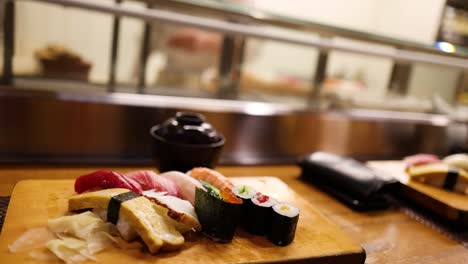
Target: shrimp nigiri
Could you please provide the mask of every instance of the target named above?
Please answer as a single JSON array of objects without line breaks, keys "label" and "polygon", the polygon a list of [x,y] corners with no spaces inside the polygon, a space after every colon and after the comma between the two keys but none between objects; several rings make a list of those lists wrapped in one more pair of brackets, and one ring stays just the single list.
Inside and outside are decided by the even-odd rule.
[{"label": "shrimp nigiri", "polygon": [[190,176],[198,180],[202,180],[209,183],[217,188],[221,190],[227,188],[227,189],[231,189],[234,185],[229,179],[220,173],[214,170],[208,168],[200,167],[196,167],[198,168],[194,168],[188,172],[186,173]]}]

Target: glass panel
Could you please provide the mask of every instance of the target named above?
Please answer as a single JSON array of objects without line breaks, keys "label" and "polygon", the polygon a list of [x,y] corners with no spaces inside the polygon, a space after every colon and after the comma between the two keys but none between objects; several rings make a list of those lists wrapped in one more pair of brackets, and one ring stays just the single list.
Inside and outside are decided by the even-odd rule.
[{"label": "glass panel", "polygon": [[0,44],[0,79],[3,75],[3,71],[4,55],[4,23],[4,6],[2,6],[6,3],[0,2]]},{"label": "glass panel", "polygon": [[17,3],[15,22],[16,31],[15,42],[14,71],[15,76],[44,77],[56,79],[69,79],[81,81],[88,81],[98,84],[105,84],[108,80],[112,15],[71,8],[66,8],[56,5],[21,1]]},{"label": "glass panel", "polygon": [[[158,6],[177,6],[181,9],[197,6],[207,9],[219,11],[224,14],[237,14],[274,24],[299,28],[307,27],[313,31],[360,40],[381,42],[398,46],[416,48],[438,52],[443,50],[437,45],[435,38],[438,32],[446,0],[435,0],[428,4],[426,0],[415,0],[409,2],[405,0],[384,1],[364,0],[352,0],[348,1],[334,0],[327,1],[315,0],[306,1],[302,0],[279,1],[263,0],[173,0],[169,1],[157,0]],[[454,50],[462,56],[468,56],[468,50],[463,48]],[[198,13],[206,13],[207,10],[193,10],[194,14]]]},{"label": "glass panel", "polygon": [[465,105],[465,106],[468,105],[468,70],[464,70],[460,78],[459,91],[458,97],[457,99],[459,103]]},{"label": "glass panel", "polygon": [[246,49],[240,87],[240,99],[292,104],[305,106],[307,103],[312,91],[312,78],[315,70],[318,54],[317,50],[309,47],[294,45],[288,45],[278,42],[255,39],[249,39]]},{"label": "glass panel", "polygon": [[[330,51],[326,78],[321,88],[321,94],[322,98],[327,98],[340,105],[348,103],[352,105],[359,100],[371,100],[374,98],[383,98],[387,93],[390,75],[392,71],[393,63],[392,59],[360,55],[351,53],[336,51]],[[335,38],[333,41],[339,43],[353,43],[357,45],[364,45],[369,49],[392,51],[394,48],[387,46],[348,40],[346,39]]]},{"label": "glass panel", "polygon": [[[309,29],[331,37],[332,41],[339,43],[355,43],[365,46],[369,49],[381,49],[393,52],[395,46],[425,51],[437,51],[451,52],[434,43],[440,26],[440,17],[445,5],[445,0],[436,0],[429,5],[421,0],[416,0],[409,3],[403,0],[389,1],[354,0],[345,2],[332,0],[327,2],[317,1],[292,0],[287,2],[260,0],[251,1],[173,0],[171,1],[156,1],[158,9],[179,11],[189,10],[194,14],[202,15],[227,16],[234,14],[254,18],[258,21],[297,28],[304,26]],[[319,94],[322,99],[330,99],[332,105],[379,108],[397,110],[432,111],[431,95],[438,94],[443,99],[451,103],[456,93],[457,79],[461,70],[427,65],[408,66],[404,87],[394,90],[391,77],[396,68],[395,63],[390,59],[353,54],[344,52],[330,51],[326,67],[326,77]],[[256,40],[248,38],[243,66],[239,95],[239,100],[249,100],[288,103],[296,105],[306,105],[313,91],[313,81],[317,68],[318,52],[315,48],[304,47],[264,40]],[[188,96],[215,96],[217,84],[211,81],[208,90],[202,81],[202,86],[196,86],[197,80],[191,82],[186,89],[164,89],[169,86],[182,87],[181,79],[188,79],[193,76],[203,79],[201,71],[192,75],[187,64],[180,64],[183,69],[167,65],[168,53],[167,47],[161,47],[159,55],[164,66],[158,76],[160,81],[156,88],[148,88],[149,93],[174,94]],[[216,63],[211,66],[205,65],[208,73],[215,73]],[[180,51],[172,49],[172,60],[178,55],[184,57]],[[456,47],[455,51],[460,54],[465,50],[461,47]],[[441,86],[441,80],[444,84],[443,91],[437,91]],[[174,83],[167,83],[169,78]],[[370,44],[374,40],[378,44]]]},{"label": "glass panel", "polygon": [[217,70],[219,59],[219,54],[222,42],[222,35],[218,33],[213,33],[195,28],[157,23],[151,23],[151,55],[148,62],[147,69],[147,75],[149,78],[147,93],[161,93],[188,96],[206,96],[210,97],[216,93],[216,86],[213,86],[213,75]]},{"label": "glass panel", "polygon": [[[417,111],[432,111],[431,98],[436,93],[445,101],[452,102],[459,88],[460,70],[426,65],[396,65],[393,60],[328,50],[324,81],[316,88],[314,82],[320,52],[314,48],[248,38],[244,58],[238,99],[242,100],[274,102],[305,106],[314,95],[327,100],[332,106],[363,107],[391,109],[411,109]],[[248,1],[181,0],[161,1],[154,0],[155,8],[188,13],[193,15],[222,17],[227,20],[249,18],[269,24],[302,30],[311,37],[327,37],[334,43],[361,45],[370,50],[395,51],[396,47],[434,52],[433,44],[438,35],[441,14],[445,5],[445,0],[435,0],[428,6],[421,0],[407,1],[403,0],[387,1],[362,0],[342,1],[295,0],[283,1],[254,0]],[[14,60],[15,75],[57,77],[78,80],[88,80],[97,85],[79,89],[93,91],[105,91],[109,77],[113,16],[84,10],[32,2],[18,2],[16,21],[16,52]],[[194,28],[151,22],[149,56],[146,65],[146,93],[186,96],[219,97],[217,70],[219,66],[222,35]],[[121,18],[116,77],[118,92],[137,92],[145,23],[134,18]],[[396,87],[392,76],[400,67],[407,68],[402,72],[407,84]],[[121,6],[146,9],[146,1],[125,1]],[[57,45],[61,48],[45,49],[52,44]],[[263,25],[265,31],[274,29]],[[462,52],[462,47],[451,51]],[[114,0],[101,0],[112,4]],[[449,51],[438,45],[439,50]]]},{"label": "glass panel", "polygon": [[443,15],[443,18],[441,22],[441,28],[438,37],[439,40],[445,42],[450,42],[454,44],[463,45],[468,45],[468,12],[467,10],[459,6],[450,6],[450,5],[445,8]]},{"label": "glass panel", "polygon": [[[142,20],[133,18],[121,17],[120,20],[120,27],[118,43],[118,49],[116,65],[116,80],[117,84],[116,91],[121,92],[126,92],[135,93],[140,65],[140,60],[141,44],[143,35],[144,25],[145,24]],[[144,11],[146,8],[144,4],[133,1],[124,1],[121,5],[125,7],[129,7]],[[152,75],[146,75],[151,79]]]}]

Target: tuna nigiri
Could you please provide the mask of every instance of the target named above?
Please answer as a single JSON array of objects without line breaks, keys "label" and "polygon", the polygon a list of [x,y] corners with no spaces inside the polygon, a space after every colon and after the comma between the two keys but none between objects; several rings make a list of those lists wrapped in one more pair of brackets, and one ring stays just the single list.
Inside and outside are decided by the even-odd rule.
[{"label": "tuna nigiri", "polygon": [[170,171],[160,174],[159,176],[167,179],[174,182],[179,188],[180,194],[182,198],[188,201],[193,205],[195,200],[195,190],[197,187],[204,190],[203,186],[200,182],[184,173],[176,171]]},{"label": "tuna nigiri", "polygon": [[75,191],[78,193],[97,190],[115,188],[123,188],[131,190],[136,193],[141,194],[143,190],[155,190],[159,192],[166,192],[168,195],[180,197],[178,186],[174,182],[167,179],[167,178],[158,176],[155,172],[148,170],[135,171],[124,175],[114,171],[106,170],[102,170],[78,177],[75,182]]},{"label": "tuna nigiri", "polygon": [[140,184],[132,179],[128,178],[121,174],[113,171],[107,170],[100,170],[95,172],[78,177],[75,182],[74,188],[76,193],[82,193],[87,191],[103,189],[116,188],[123,188],[131,190],[136,193],[140,194],[142,192],[142,188]]},{"label": "tuna nigiri", "polygon": [[207,168],[199,167],[193,169],[186,173],[190,176],[198,180],[202,180],[209,183],[217,188],[221,190],[224,189],[230,189],[234,186],[232,182],[226,177],[220,173],[214,170]]}]

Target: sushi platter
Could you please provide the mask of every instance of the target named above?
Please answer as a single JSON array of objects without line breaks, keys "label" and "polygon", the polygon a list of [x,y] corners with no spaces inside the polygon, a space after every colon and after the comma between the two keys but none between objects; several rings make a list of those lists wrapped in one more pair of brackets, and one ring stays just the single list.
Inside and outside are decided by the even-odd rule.
[{"label": "sushi platter", "polygon": [[[275,211],[280,210],[291,211],[290,224],[295,234],[288,229],[288,236],[284,236],[281,230],[269,232],[258,228],[254,222],[263,217],[256,209],[254,216],[249,212],[238,215],[248,228],[234,228],[231,235],[224,229],[220,236],[219,230],[210,230],[205,226],[207,221],[200,214],[200,209],[196,207],[204,232],[194,232],[181,238],[185,243],[179,243],[176,237],[162,245],[148,243],[150,238],[141,236],[147,245],[147,251],[140,248],[111,248],[101,252],[95,256],[97,262],[104,263],[262,263],[286,263],[290,262],[323,263],[365,263],[365,251],[335,225],[318,212],[313,205],[301,198],[280,179],[273,177],[240,177],[228,179],[235,185],[251,185],[263,195],[251,199],[256,205],[273,207]],[[70,211],[88,207],[92,203],[99,204],[102,199],[112,192],[112,200],[117,196],[122,199],[120,213],[127,212],[130,219],[132,206],[143,212],[147,202],[146,197],[130,195],[127,189],[111,189],[77,194],[77,185],[74,180],[26,180],[18,183],[14,189],[0,239],[0,258],[3,263],[45,263],[44,261],[33,258],[26,252],[11,252],[11,246],[25,231],[47,225],[49,220],[67,215],[71,215]],[[208,195],[211,191],[205,186],[208,191],[200,193],[202,188],[196,188],[196,195],[191,189],[191,202],[203,204],[199,200],[211,206],[207,208],[216,208],[218,202]],[[284,228],[281,214],[277,223],[271,223],[279,229]],[[235,212],[222,204],[223,214],[231,214]],[[190,217],[182,219],[185,224],[192,225]],[[113,217],[110,213],[111,202],[109,202],[108,221]],[[249,194],[243,189],[238,189],[236,194],[243,193]],[[65,263],[56,258],[52,263]],[[94,263],[91,259],[80,263]],[[236,203],[234,201],[230,206],[234,208]],[[193,223],[192,228],[197,229],[197,225]],[[130,199],[131,203],[123,203]],[[85,188],[81,184],[78,188]]]},{"label": "sushi platter", "polygon": [[468,196],[466,195],[433,186],[416,181],[410,180],[405,170],[405,163],[402,161],[370,161],[366,164],[375,170],[388,175],[392,175],[398,179],[401,183],[400,194],[414,202],[434,212],[440,216],[451,221],[464,228],[468,227]]}]

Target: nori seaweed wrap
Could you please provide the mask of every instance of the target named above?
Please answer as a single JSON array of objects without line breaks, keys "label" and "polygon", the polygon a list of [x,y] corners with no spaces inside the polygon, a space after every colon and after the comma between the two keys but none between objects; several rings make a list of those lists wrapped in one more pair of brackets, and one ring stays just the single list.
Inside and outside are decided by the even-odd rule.
[{"label": "nori seaweed wrap", "polygon": [[289,244],[294,240],[296,229],[297,224],[299,216],[299,209],[291,205],[284,203],[279,203],[273,206],[273,212],[271,226],[268,232],[267,236],[270,241],[275,244],[279,246],[285,246]]},{"label": "nori seaweed wrap", "polygon": [[[227,199],[223,197],[223,190],[220,191],[221,195],[217,195],[211,191],[206,192],[200,188],[196,188],[195,199],[195,210],[202,227],[202,232],[207,236],[216,242],[221,242],[225,243],[231,241],[233,237],[240,218],[242,204],[242,200],[230,201],[229,196]],[[232,194],[235,199],[237,198]]]},{"label": "nori seaweed wrap", "polygon": [[270,228],[273,211],[272,206],[278,202],[275,199],[261,193],[257,193],[251,200],[251,203],[247,205],[247,209],[245,215],[244,227],[249,233],[257,235],[265,235]]},{"label": "nori seaweed wrap", "polygon": [[248,208],[252,205],[251,199],[257,194],[257,192],[253,187],[246,185],[237,185],[232,188],[233,193],[239,198],[243,201],[240,219],[241,226],[245,228],[249,219],[246,217]]}]

